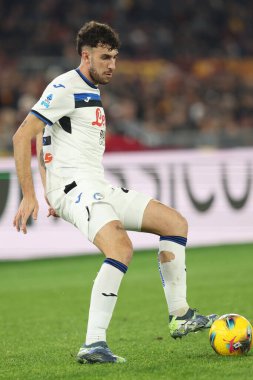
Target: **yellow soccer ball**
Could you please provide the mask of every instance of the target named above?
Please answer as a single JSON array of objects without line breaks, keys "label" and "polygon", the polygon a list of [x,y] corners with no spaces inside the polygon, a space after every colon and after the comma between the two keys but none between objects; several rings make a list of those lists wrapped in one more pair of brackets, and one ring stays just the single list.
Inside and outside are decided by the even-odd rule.
[{"label": "yellow soccer ball", "polygon": [[209,332],[209,337],[210,343],[215,352],[218,354],[226,356],[235,356],[244,355],[248,353],[251,348],[252,344],[252,327],[249,321],[244,317],[240,315],[236,314],[226,314],[218,318],[212,325]]}]

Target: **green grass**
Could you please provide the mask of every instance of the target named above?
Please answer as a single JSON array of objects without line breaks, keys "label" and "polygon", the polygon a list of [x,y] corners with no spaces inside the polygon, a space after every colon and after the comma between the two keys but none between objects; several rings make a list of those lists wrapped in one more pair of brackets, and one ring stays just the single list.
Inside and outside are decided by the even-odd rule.
[{"label": "green grass", "polygon": [[[92,282],[102,263],[102,256],[91,256],[33,261],[0,263],[0,378],[14,380],[99,379],[141,380],[158,379],[198,379],[252,379],[253,350],[245,357],[222,357],[215,354],[209,344],[207,331],[191,334],[181,340],[174,340],[168,336],[166,307],[157,267],[156,252],[137,252],[122,284],[119,298],[108,334],[108,343],[114,352],[127,358],[127,363],[120,365],[80,365],[75,362],[75,355],[84,339]],[[202,313],[217,313],[222,314],[232,312],[242,314],[252,322],[253,317],[252,298],[253,278],[252,274],[253,260],[253,245],[238,246],[213,247],[188,250],[187,258],[188,278],[188,300],[193,307],[198,307]]]}]

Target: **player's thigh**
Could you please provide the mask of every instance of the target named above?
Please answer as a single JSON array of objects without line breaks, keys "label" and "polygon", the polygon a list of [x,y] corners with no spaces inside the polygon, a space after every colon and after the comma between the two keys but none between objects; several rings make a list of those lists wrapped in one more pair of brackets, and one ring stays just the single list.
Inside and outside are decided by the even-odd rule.
[{"label": "player's thigh", "polygon": [[76,227],[92,242],[93,242],[96,235],[101,228],[111,221],[118,221],[119,219],[112,206],[105,202],[99,201],[87,204],[85,196],[82,196],[84,190],[79,186],[77,186],[66,193],[61,189],[51,193],[48,198],[53,207],[56,207],[56,211],[59,216]]},{"label": "player's thigh", "polygon": [[176,210],[168,206],[167,206],[156,200],[151,200],[145,209],[142,222],[141,231],[146,232],[153,233],[161,236],[168,235],[178,235],[186,237],[188,231],[188,227],[186,219]]},{"label": "player's thigh", "polygon": [[119,218],[123,225],[126,230],[141,231],[142,222],[145,209],[152,198],[145,194],[132,190],[128,190],[120,188],[116,188],[112,194],[109,200]]}]

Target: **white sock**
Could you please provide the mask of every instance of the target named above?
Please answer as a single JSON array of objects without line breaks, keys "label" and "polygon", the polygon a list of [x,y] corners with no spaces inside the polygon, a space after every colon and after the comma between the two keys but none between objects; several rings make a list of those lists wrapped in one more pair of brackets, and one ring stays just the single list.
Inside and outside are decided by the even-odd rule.
[{"label": "white sock", "polygon": [[169,262],[161,263],[158,259],[159,263],[159,269],[166,299],[170,315],[182,316],[186,313],[189,308],[186,298],[187,287],[186,284],[185,253],[186,238],[175,236],[160,237],[159,248],[159,253],[163,251],[171,252],[175,255],[175,259]]},{"label": "white sock", "polygon": [[86,338],[86,345],[88,345],[100,341],[106,341],[106,331],[108,327],[116,304],[119,287],[122,279],[127,270],[127,266],[116,260],[107,258],[102,265],[100,270],[97,275],[92,289],[89,313],[88,324]]}]

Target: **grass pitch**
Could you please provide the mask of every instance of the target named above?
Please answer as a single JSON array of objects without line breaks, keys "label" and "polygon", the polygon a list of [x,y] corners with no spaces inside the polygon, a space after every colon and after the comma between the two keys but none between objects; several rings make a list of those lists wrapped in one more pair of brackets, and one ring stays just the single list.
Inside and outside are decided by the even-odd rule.
[{"label": "grass pitch", "polygon": [[[84,340],[92,282],[103,261],[102,256],[87,256],[70,258],[19,262],[0,262],[0,378],[7,380],[58,380],[91,379],[150,380],[162,379],[183,380],[236,379],[245,380],[252,379],[253,357],[253,350],[245,357],[222,357],[215,354],[209,344],[207,331],[191,334],[181,340],[174,340],[168,336],[168,319],[163,291],[157,268],[157,256],[155,251],[136,253],[121,286],[118,301],[108,334],[108,344],[114,352],[127,358],[127,363],[119,365],[80,365],[75,362],[75,355]],[[253,260],[253,245],[230,246],[189,249],[187,255],[188,285],[188,299],[191,306],[198,308],[201,313],[240,313],[253,322],[252,292],[253,284],[252,268]]]}]

